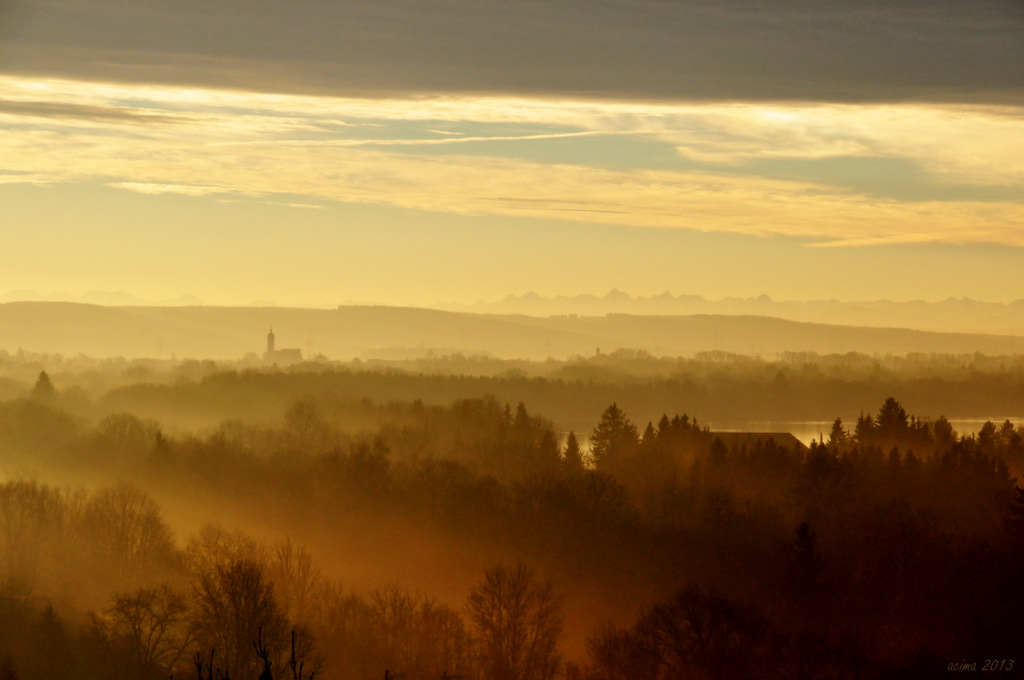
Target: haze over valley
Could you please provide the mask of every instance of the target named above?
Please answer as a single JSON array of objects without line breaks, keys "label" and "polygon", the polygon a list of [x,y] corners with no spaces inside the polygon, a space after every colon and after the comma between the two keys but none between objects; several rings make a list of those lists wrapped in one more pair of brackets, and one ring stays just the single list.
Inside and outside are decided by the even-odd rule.
[{"label": "haze over valley", "polygon": [[1004,0],[716,0],[244,0],[0,0],[0,680],[660,680],[874,680],[1019,675],[1024,667],[1024,32],[1022,5]]},{"label": "haze over valley", "polygon": [[[301,350],[307,358],[344,359],[415,359],[430,354],[466,354],[508,359],[563,359],[622,349],[642,351],[660,357],[691,356],[699,352],[716,351],[772,358],[782,352],[897,354],[916,353],[965,354],[976,352],[992,355],[1016,353],[1018,342],[1014,333],[944,332],[803,322],[745,314],[742,306],[732,314],[647,315],[613,313],[597,316],[570,314],[543,317],[520,314],[492,314],[378,306],[343,306],[335,309],[187,306],[143,307],[112,307],[60,302],[0,302],[0,345],[9,352],[22,348],[71,356],[81,353],[94,357],[232,359],[262,355],[268,330],[276,326],[282,342]],[[1016,318],[1016,307],[1004,310],[1011,320]],[[949,306],[936,309],[933,318]]]}]

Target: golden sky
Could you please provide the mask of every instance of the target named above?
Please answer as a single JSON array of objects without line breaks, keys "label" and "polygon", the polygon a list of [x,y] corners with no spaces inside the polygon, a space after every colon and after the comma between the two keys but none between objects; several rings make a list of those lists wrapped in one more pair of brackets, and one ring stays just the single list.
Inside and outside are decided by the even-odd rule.
[{"label": "golden sky", "polygon": [[[619,65],[586,71],[572,59],[548,72],[518,61],[491,72],[504,91],[488,91],[480,71],[465,72],[455,44],[450,54],[419,36],[421,54],[359,53],[357,62],[384,70],[330,85],[331,70],[347,63],[330,50],[288,59],[274,51],[287,36],[266,36],[256,58],[198,50],[170,29],[163,46],[89,44],[86,38],[52,46],[69,60],[38,57],[48,14],[10,4],[24,29],[0,31],[0,53],[18,67],[0,78],[0,196],[7,247],[0,251],[0,293],[118,290],[155,302],[189,294],[211,303],[337,304],[352,301],[424,305],[494,299],[531,290],[550,295],[623,289],[636,294],[693,293],[712,298],[768,294],[785,299],[941,298],[967,296],[1002,302],[1024,297],[1024,115],[1017,71],[972,76],[950,68],[947,82],[894,61],[894,79],[906,67],[904,98],[886,94],[893,85],[880,75],[846,65],[829,80],[810,66],[767,74],[783,97],[769,98],[756,61],[718,63],[722,92],[701,92],[699,69],[682,68],[697,96],[688,96],[663,65],[661,81],[645,70],[633,92],[617,75],[636,54],[622,46]],[[681,4],[713,26],[761,39],[757,22]],[[85,14],[86,37],[130,10],[100,1],[110,15]],[[911,13],[894,15],[940,37],[949,25]],[[994,33],[1011,47],[1022,35],[1011,21]],[[413,79],[424,53],[439,61],[433,74]],[[537,22],[509,29],[543,37],[550,25]],[[53,10],[87,12],[88,4],[52,1]],[[787,64],[799,55],[798,46],[768,57]],[[961,40],[979,64],[975,30]],[[665,5],[630,5],[657,19]],[[617,36],[598,16],[595,36]],[[381,30],[400,30],[379,18],[364,19]],[[839,36],[857,35],[847,14]],[[574,73],[581,88],[558,87]],[[158,12],[160,2],[144,2],[140,11]],[[930,54],[902,54],[914,64]],[[287,73],[308,75],[288,84]],[[935,65],[948,57],[933,49]],[[144,63],[132,71],[128,55]]]}]

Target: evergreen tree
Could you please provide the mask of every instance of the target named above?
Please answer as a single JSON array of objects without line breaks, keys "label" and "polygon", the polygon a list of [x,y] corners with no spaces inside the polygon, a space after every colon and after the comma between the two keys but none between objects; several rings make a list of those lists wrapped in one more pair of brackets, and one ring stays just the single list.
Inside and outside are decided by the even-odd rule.
[{"label": "evergreen tree", "polygon": [[873,443],[876,433],[875,421],[868,415],[861,413],[855,426],[854,437],[858,445],[865,446]]},{"label": "evergreen tree", "polygon": [[51,401],[57,393],[46,371],[41,371],[33,388],[31,396],[33,400],[42,401]]},{"label": "evergreen tree", "polygon": [[883,404],[875,421],[875,435],[888,447],[905,444],[909,431],[909,423],[908,414],[895,398],[889,396]]},{"label": "evergreen tree", "polygon": [[668,418],[667,414],[663,414],[658,422],[656,435],[659,441],[663,441],[670,436],[672,427],[672,421]]},{"label": "evergreen tree", "polygon": [[841,418],[837,417],[833,423],[830,432],[828,443],[829,447],[834,451],[840,447],[845,445],[849,442],[850,436],[843,426]]},{"label": "evergreen tree", "polygon": [[932,429],[936,445],[941,452],[947,450],[957,441],[957,435],[949,421],[943,415],[934,422]]},{"label": "evergreen tree", "polygon": [[582,457],[582,452],[574,432],[570,432],[567,437],[564,454],[564,460],[567,467],[572,470],[581,471],[585,468]]},{"label": "evergreen tree", "polygon": [[655,430],[653,424],[649,421],[641,438],[641,447],[645,453],[651,453],[657,450],[657,435]]},{"label": "evergreen tree", "polygon": [[598,425],[591,436],[591,453],[595,466],[599,469],[612,465],[636,451],[639,440],[637,428],[614,402],[604,412]]},{"label": "evergreen tree", "polygon": [[524,403],[521,400],[517,405],[512,423],[513,430],[519,432],[529,432],[530,428],[530,417]]}]

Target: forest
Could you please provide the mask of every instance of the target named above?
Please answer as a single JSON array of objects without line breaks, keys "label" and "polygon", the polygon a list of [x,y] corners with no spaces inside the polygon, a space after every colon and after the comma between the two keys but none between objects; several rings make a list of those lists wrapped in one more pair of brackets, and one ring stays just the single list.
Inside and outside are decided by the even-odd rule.
[{"label": "forest", "polygon": [[[26,396],[40,371],[46,370],[62,393],[64,410],[93,421],[110,412],[124,411],[160,421],[166,429],[193,431],[215,427],[228,418],[275,425],[291,402],[315,394],[325,404],[354,404],[366,398],[376,403],[423,401],[431,405],[447,405],[460,398],[490,396],[513,405],[522,401],[557,424],[560,431],[590,432],[603,408],[615,401],[638,422],[656,421],[664,411],[698,413],[705,422],[782,421],[816,421],[829,423],[839,415],[851,421],[896,394],[913,412],[934,419],[944,414],[951,419],[996,420],[1019,416],[1024,398],[1024,355],[940,354],[890,354],[785,352],[767,358],[711,350],[688,357],[660,357],[638,349],[622,349],[562,360],[534,361],[459,353],[438,355],[428,351],[415,359],[396,360],[310,361],[278,369],[254,356],[237,361],[101,358],[0,350],[0,400]],[[355,420],[347,428],[365,427],[365,421]],[[330,406],[338,416],[344,408]]]},{"label": "forest", "polygon": [[[942,413],[964,416],[961,404],[983,393],[988,414],[1020,412],[1021,368],[1002,357],[785,356],[773,361],[718,355],[671,361],[625,353],[560,364],[486,367],[473,374],[467,357],[433,358],[433,365],[302,365],[283,370],[189,361],[175,364],[0,356],[0,678],[236,678],[354,678],[391,677],[514,680],[675,678],[933,678],[971,667],[1017,674],[1024,625],[1024,496],[1016,477],[1024,467],[1024,428],[1010,420],[989,421],[976,432],[959,432]],[[827,418],[833,426],[809,446],[762,436],[736,438],[708,427],[732,396],[743,413]]]}]

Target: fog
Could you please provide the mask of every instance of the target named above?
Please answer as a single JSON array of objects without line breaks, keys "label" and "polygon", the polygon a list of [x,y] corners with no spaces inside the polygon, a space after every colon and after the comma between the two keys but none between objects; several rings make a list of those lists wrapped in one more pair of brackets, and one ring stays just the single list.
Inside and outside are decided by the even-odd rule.
[{"label": "fog", "polygon": [[[415,359],[458,354],[502,359],[563,360],[626,349],[663,357],[691,356],[709,350],[771,358],[783,352],[894,354],[921,353],[1002,355],[1016,352],[1017,305],[939,305],[915,316],[913,309],[928,305],[877,305],[865,314],[858,305],[833,305],[828,324],[809,321],[821,313],[821,305],[788,305],[792,318],[774,306],[732,305],[724,301],[718,309],[704,305],[690,310],[654,310],[639,304],[635,313],[613,313],[609,310],[544,315],[475,313],[388,306],[342,306],[335,309],[194,306],[174,307],[106,306],[60,302],[12,302],[0,304],[0,348],[11,354],[21,347],[36,353],[74,356],[210,360],[248,360],[250,366],[263,366],[268,332],[276,328],[276,348],[298,350],[297,354],[276,356],[273,362],[283,366],[300,359],[326,361]],[[944,325],[947,332],[936,332],[936,316],[956,316],[959,326]]]},{"label": "fog", "polygon": [[[1024,358],[1016,337],[1024,315],[1020,248],[1024,243],[1024,24],[1021,0],[505,0],[0,0],[0,206],[0,405],[0,680],[497,680],[884,680],[1024,669]],[[671,288],[708,295],[798,296],[801,301],[649,293]],[[618,286],[643,293],[548,297]]]},{"label": "fog", "polygon": [[[1023,366],[1015,356],[785,353],[773,361],[713,351],[682,360],[623,350],[564,362],[530,362],[458,355],[386,362],[301,362],[286,366],[235,362],[69,358],[24,352],[0,360],[0,668],[13,678],[79,677],[258,676],[266,659],[276,677],[289,676],[291,660],[319,678],[371,677],[385,670],[423,679],[453,672],[471,678],[765,677],[806,672],[813,677],[931,677],[966,659],[1010,661],[1021,638],[1021,493],[1015,483],[1024,468],[1024,430],[1020,416]],[[737,417],[829,421],[821,439],[806,445],[784,432],[725,432],[707,425]],[[982,413],[1009,416],[960,433],[949,421]],[[535,643],[523,645],[493,621],[503,618]]]}]

